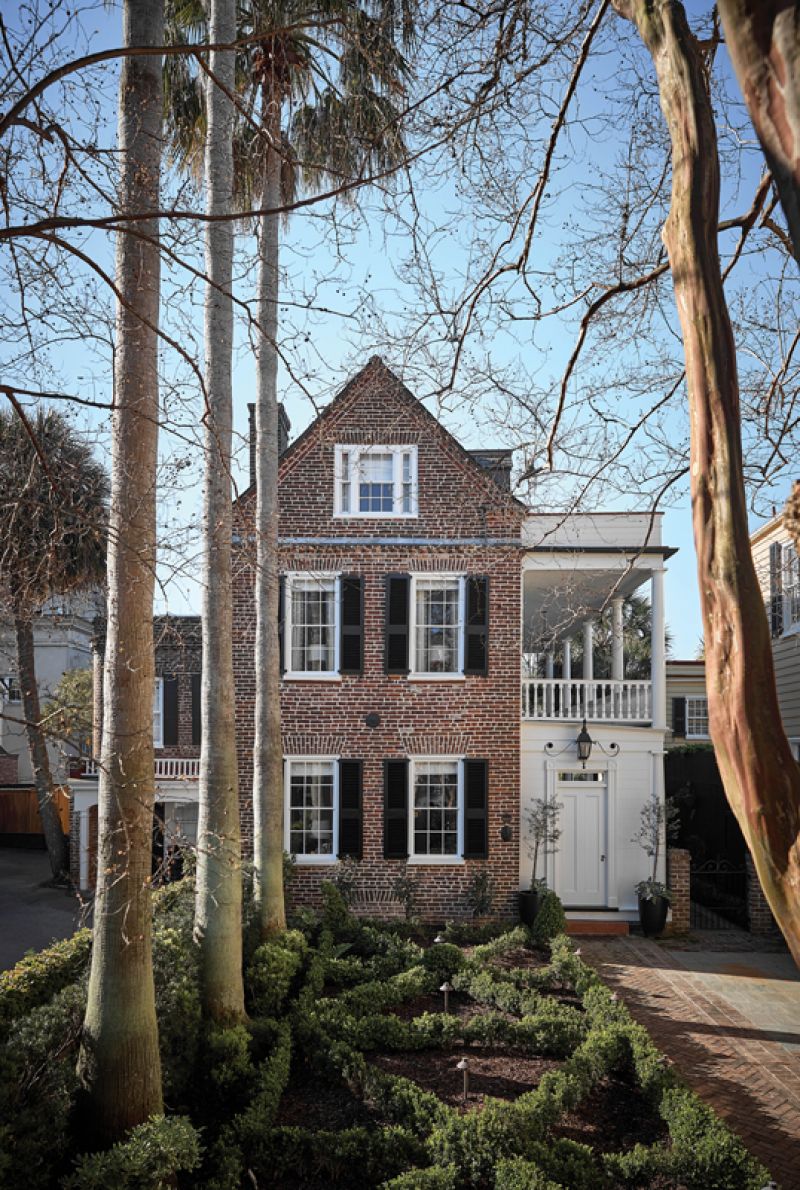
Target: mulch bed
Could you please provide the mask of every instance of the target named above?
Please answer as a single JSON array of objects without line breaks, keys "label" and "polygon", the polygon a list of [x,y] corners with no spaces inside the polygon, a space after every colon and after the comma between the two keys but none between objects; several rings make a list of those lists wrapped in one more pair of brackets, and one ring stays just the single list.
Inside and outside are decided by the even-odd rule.
[{"label": "mulch bed", "polygon": [[664,1140],[669,1136],[666,1124],[650,1105],[641,1090],[626,1079],[617,1075],[606,1075],[574,1112],[566,1114],[552,1129],[552,1135],[586,1144],[602,1152],[622,1152],[638,1143],[648,1145]]},{"label": "mulch bed", "polygon": [[374,1124],[374,1119],[361,1101],[351,1094],[346,1085],[329,1083],[326,1079],[313,1076],[301,1071],[293,1071],[281,1100],[276,1120],[277,1126],[297,1126],[312,1131],[323,1130],[338,1131],[357,1126]]},{"label": "mulch bed", "polygon": [[[523,1094],[534,1089],[545,1073],[563,1065],[559,1060],[518,1055],[502,1047],[465,1047],[458,1045],[441,1050],[405,1051],[372,1055],[371,1060],[376,1066],[393,1075],[410,1079],[425,1091],[433,1093],[446,1104],[462,1113],[482,1109],[486,1097],[514,1100]],[[467,1101],[463,1100],[463,1073],[456,1069],[457,1063],[466,1055],[470,1061],[469,1095]]]},{"label": "mulch bed", "polygon": [[[394,1015],[406,1022],[427,1013],[444,1013],[444,1002],[442,992],[419,996],[386,1009],[384,1015]],[[485,1015],[489,1012],[500,1012],[475,1001],[465,994],[454,992],[449,995],[449,1014],[463,1021],[467,1021],[477,1016]],[[509,1013],[498,1013],[508,1019],[514,1019]]]}]

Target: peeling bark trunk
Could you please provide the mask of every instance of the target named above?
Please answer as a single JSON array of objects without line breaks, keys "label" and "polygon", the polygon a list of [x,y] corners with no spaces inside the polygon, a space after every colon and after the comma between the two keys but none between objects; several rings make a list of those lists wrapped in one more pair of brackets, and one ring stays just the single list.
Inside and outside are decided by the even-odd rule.
[{"label": "peeling bark trunk", "polygon": [[[241,853],[232,636],[232,487],[231,482],[233,314],[231,293],[232,281],[233,227],[229,220],[209,223],[206,234],[206,269],[209,280],[205,300],[206,400],[204,442],[203,567],[202,617],[203,627],[203,657],[201,695],[202,736],[199,787],[199,817],[195,936],[201,951],[202,1010],[207,1019],[222,1024],[235,1023],[245,1018],[242,961],[242,906]],[[233,50],[211,52],[206,105],[208,123],[205,165],[208,214],[230,214],[233,209],[233,106],[229,97],[235,89]],[[234,0],[212,0],[208,34],[211,44],[232,45],[236,38]]]},{"label": "peeling bark trunk", "polygon": [[635,23],[652,57],[658,81],[661,105],[671,138],[673,167],[671,208],[664,230],[684,343],[691,432],[691,481],[693,520],[704,631],[710,729],[726,794],[752,854],[761,885],[796,960],[800,965],[800,771],[794,761],[780,720],[768,623],[751,556],[743,480],[738,381],[734,340],[722,284],[718,249],[719,171],[716,132],[698,45],[689,28],[682,5],[672,0],[614,0],[615,10]]},{"label": "peeling bark trunk", "polygon": [[[283,880],[284,793],[281,736],[279,640],[278,636],[279,594],[278,531],[278,424],[277,373],[278,367],[279,215],[261,218],[259,250],[258,318],[261,329],[257,355],[256,439],[256,552],[255,597],[256,621],[255,664],[256,681],[253,786],[254,824],[254,889],[257,934],[262,941],[286,928]],[[262,202],[263,208],[278,209],[281,199],[281,156],[273,147],[267,147]],[[263,124],[271,146],[280,144],[280,103],[266,96]]]},{"label": "peeling bark trunk", "polygon": [[800,264],[800,11],[795,0],[719,0],[718,4],[727,46],[741,90],[778,192],[789,230],[795,257]]},{"label": "peeling bark trunk", "polygon": [[[152,721],[154,666],[152,617],[156,549],[156,483],[158,420],[158,336],[160,267],[157,220],[138,223],[141,234],[118,233],[115,275],[121,296],[117,309],[107,581],[107,642],[104,673],[104,717],[101,773],[99,781],[99,849],[92,960],[79,1068],[90,1099],[89,1127],[101,1145],[121,1140],[130,1129],[163,1110],[151,947],[151,877],[154,768]],[[162,131],[162,79],[160,54],[123,58],[119,90],[120,209],[138,213],[158,208]],[[126,0],[123,16],[125,46],[163,45],[162,0]]]},{"label": "peeling bark trunk", "polygon": [[14,618],[17,652],[18,677],[22,698],[22,704],[37,800],[53,880],[65,880],[69,865],[67,840],[63,831],[54,800],[54,787],[45,737],[41,727],[40,702],[35,667],[34,639],[31,618],[20,608],[16,608]]}]

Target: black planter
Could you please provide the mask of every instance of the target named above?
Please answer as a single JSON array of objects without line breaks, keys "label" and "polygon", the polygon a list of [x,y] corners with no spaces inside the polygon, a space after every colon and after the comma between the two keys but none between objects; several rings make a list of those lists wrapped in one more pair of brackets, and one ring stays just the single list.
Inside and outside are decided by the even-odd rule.
[{"label": "black planter", "polygon": [[518,895],[519,903],[519,914],[521,922],[527,926],[532,926],[535,920],[539,910],[540,900],[540,894],[538,890],[532,889],[520,891]]},{"label": "black planter", "polygon": [[649,937],[656,937],[663,933],[666,923],[669,906],[669,901],[664,897],[658,895],[650,899],[639,898],[638,903],[640,923],[644,934]]}]

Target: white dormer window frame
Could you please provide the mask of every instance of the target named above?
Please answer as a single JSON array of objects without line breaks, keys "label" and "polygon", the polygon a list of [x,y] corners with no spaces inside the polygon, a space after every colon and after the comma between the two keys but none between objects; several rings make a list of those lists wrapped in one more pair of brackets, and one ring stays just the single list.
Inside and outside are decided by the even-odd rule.
[{"label": "white dormer window frame", "polygon": [[[335,446],[334,487],[334,516],[343,518],[364,519],[412,519],[418,517],[418,449],[416,445],[391,445],[341,444]],[[389,456],[391,460],[392,510],[362,511],[360,505],[361,463],[371,456]]]}]

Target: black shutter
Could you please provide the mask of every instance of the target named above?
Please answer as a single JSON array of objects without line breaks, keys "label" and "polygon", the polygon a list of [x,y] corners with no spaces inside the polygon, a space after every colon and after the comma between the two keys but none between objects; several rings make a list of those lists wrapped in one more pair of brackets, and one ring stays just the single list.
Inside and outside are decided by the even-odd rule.
[{"label": "black shutter", "polygon": [[464,765],[464,795],[465,801],[464,824],[464,858],[487,858],[488,852],[488,765],[486,760],[465,760]]},{"label": "black shutter", "polygon": [[178,745],[178,679],[174,676],[164,676],[162,680],[163,700],[162,742],[164,746]]},{"label": "black shutter", "polygon": [[489,592],[489,581],[487,576],[469,576],[466,580],[466,621],[465,628],[464,673],[469,674],[486,675],[488,671]]},{"label": "black shutter", "polygon": [[386,580],[385,643],[385,668],[387,673],[409,673],[409,622],[410,600],[410,577],[406,575],[387,575]]},{"label": "black shutter", "polygon": [[408,855],[408,760],[384,760],[384,858],[406,859]]},{"label": "black shutter", "polygon": [[359,576],[343,575],[341,580],[340,664],[339,669],[341,674],[361,674],[363,670],[363,579]]},{"label": "black shutter", "polygon": [[769,608],[771,633],[773,637],[780,636],[783,631],[783,547],[780,542],[773,542],[770,546],[770,595]]},{"label": "black shutter", "polygon": [[193,672],[190,676],[191,704],[191,739],[192,745],[197,746],[201,745],[201,674]]},{"label": "black shutter", "polygon": [[685,697],[676,697],[672,699],[673,717],[673,736],[685,738],[686,734],[686,703],[687,701]]},{"label": "black shutter", "polygon": [[340,760],[339,765],[339,828],[338,853],[340,858],[345,857],[360,859],[362,855],[362,760]]},{"label": "black shutter", "polygon": [[285,579],[282,575],[279,579],[278,622],[279,646],[279,664],[281,673],[285,672],[286,667],[285,660]]}]

